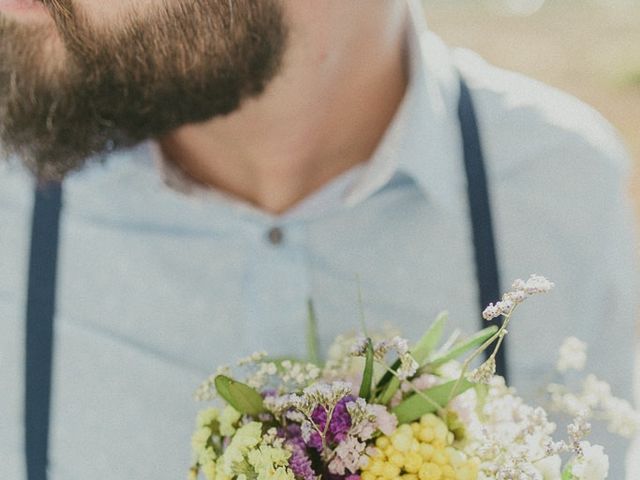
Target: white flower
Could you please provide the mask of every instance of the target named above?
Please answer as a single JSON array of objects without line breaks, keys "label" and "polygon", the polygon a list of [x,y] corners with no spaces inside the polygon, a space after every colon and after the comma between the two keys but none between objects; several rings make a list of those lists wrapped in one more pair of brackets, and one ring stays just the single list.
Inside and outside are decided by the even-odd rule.
[{"label": "white flower", "polygon": [[238,366],[244,366],[252,364],[257,364],[267,357],[268,355],[266,351],[258,351],[260,352],[255,352],[248,356],[239,360],[237,363]]},{"label": "white flower", "polygon": [[418,371],[419,365],[411,355],[409,352],[405,354],[400,356],[401,364],[397,371],[398,379],[405,380],[413,376]]},{"label": "white flower", "polygon": [[559,357],[556,368],[560,372],[565,372],[569,370],[582,370],[586,364],[587,356],[586,352],[587,344],[574,337],[568,337],[562,344],[559,351]]},{"label": "white flower", "polygon": [[610,432],[630,439],[640,428],[640,414],[628,401],[616,397],[612,394],[610,385],[593,375],[588,375],[582,384],[582,391],[575,393],[570,391],[562,385],[552,384],[547,387],[551,397],[551,404],[554,410],[574,416],[580,415],[605,421]]},{"label": "white flower", "polygon": [[592,445],[588,442],[581,442],[582,455],[576,458],[571,468],[571,472],[576,480],[602,480],[607,478],[609,467],[609,461],[608,457],[604,452],[603,447],[599,445]]},{"label": "white flower", "polygon": [[614,397],[610,397],[606,401],[604,406],[607,423],[607,427],[609,431],[625,438],[632,438],[636,432],[640,429],[640,414],[634,410],[632,406],[628,401]]},{"label": "white flower", "polygon": [[495,374],[496,370],[496,363],[494,357],[492,356],[480,366],[471,372],[467,376],[468,380],[474,383],[485,384],[489,384],[491,380]]},{"label": "white flower", "polygon": [[360,336],[357,340],[356,339],[350,349],[349,354],[354,357],[365,356],[369,340],[365,337]]},{"label": "white flower", "polygon": [[397,336],[391,339],[391,344],[396,351],[400,356],[408,354],[409,350],[409,344],[408,340]]},{"label": "white flower", "polygon": [[542,476],[543,480],[561,480],[561,464],[562,462],[560,456],[555,455],[543,459],[535,463],[534,466]]},{"label": "white flower", "polygon": [[503,315],[508,316],[516,306],[521,303],[527,298],[532,295],[549,292],[554,287],[553,283],[549,281],[544,277],[537,275],[531,275],[527,282],[519,279],[512,284],[511,290],[503,295],[502,299],[495,304],[490,303],[482,313],[483,318],[488,321]]},{"label": "white flower", "polygon": [[343,476],[348,472],[354,473],[363,466],[362,464],[365,459],[363,454],[365,450],[366,444],[351,436],[347,436],[347,438],[342,441],[334,451],[335,455],[329,463],[328,468],[331,473]]},{"label": "white flower", "polygon": [[501,302],[497,302],[497,304],[490,303],[485,309],[482,314],[483,318],[488,321],[498,317],[506,313],[502,307]]},{"label": "white flower", "polygon": [[585,378],[583,385],[583,395],[589,405],[595,406],[601,403],[605,403],[612,395],[611,387],[608,383],[599,379],[595,375],[591,374]]},{"label": "white flower", "polygon": [[369,405],[369,410],[375,415],[377,428],[385,435],[390,435],[396,430],[398,423],[397,417],[393,414],[388,411],[383,405]]},{"label": "white flower", "polygon": [[542,276],[533,274],[524,284],[524,290],[530,295],[538,294],[543,293],[548,293],[554,286],[553,282],[551,282]]},{"label": "white flower", "polygon": [[327,405],[335,405],[338,401],[351,392],[352,386],[345,382],[337,381],[330,384],[328,383],[316,383],[306,388],[303,393],[306,396],[320,404]]},{"label": "white flower", "polygon": [[583,452],[583,440],[591,431],[591,425],[587,420],[588,411],[585,411],[575,417],[572,422],[567,427],[567,433],[571,442],[570,449],[579,456],[582,456]]},{"label": "white flower", "polygon": [[480,411],[471,410],[474,417],[466,423],[468,442],[464,448],[465,453],[480,460],[478,479],[511,480],[517,479],[534,480],[557,480],[561,477],[555,477],[547,472],[552,470],[552,464],[539,463],[543,458],[556,454],[547,452],[547,446],[551,443],[555,425],[548,421],[545,410],[526,405],[521,397],[516,396],[514,391],[506,386],[502,377],[493,377],[490,382],[487,396],[484,400]]}]

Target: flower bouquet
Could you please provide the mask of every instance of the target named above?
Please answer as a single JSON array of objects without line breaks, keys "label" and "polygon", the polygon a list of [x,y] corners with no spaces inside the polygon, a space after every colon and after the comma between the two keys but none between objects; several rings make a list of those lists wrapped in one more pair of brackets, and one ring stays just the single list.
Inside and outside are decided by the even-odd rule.
[{"label": "flower bouquet", "polygon": [[[550,291],[553,285],[541,276],[532,276],[527,281],[517,280],[500,301],[487,307],[482,316],[489,320],[503,315],[502,327],[491,326],[468,338],[442,340],[447,314],[441,314],[414,346],[398,336],[367,333],[365,325],[361,336],[340,335],[323,364],[318,360],[316,336],[310,335],[310,362],[269,358],[266,353],[257,353],[237,363],[236,369],[245,371],[241,382],[232,377],[232,368],[222,367],[199,388],[196,396],[201,400],[221,402],[221,406],[206,409],[199,414],[192,442],[194,461],[189,477],[195,480],[201,474],[210,480],[313,480],[318,479],[375,480],[386,479],[429,480],[522,479],[551,480],[605,479],[609,461],[602,447],[588,443],[589,421],[596,413],[627,434],[631,434],[639,418],[628,403],[611,396],[604,383],[589,376],[584,393],[574,393],[560,385],[549,386],[551,405],[574,415],[565,439],[557,441],[552,436],[556,429],[543,408],[529,406],[495,374],[495,359],[516,308],[529,296]],[[562,348],[558,369],[580,368],[584,361],[584,344],[571,338]],[[314,332],[315,318],[310,307],[310,332]]]}]

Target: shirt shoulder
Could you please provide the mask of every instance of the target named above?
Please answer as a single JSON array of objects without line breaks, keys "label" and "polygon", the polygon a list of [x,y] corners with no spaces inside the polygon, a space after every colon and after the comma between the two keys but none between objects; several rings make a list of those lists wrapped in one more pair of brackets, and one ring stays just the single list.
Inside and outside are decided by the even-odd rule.
[{"label": "shirt shoulder", "polygon": [[482,141],[493,173],[499,178],[542,167],[550,174],[570,171],[587,180],[594,173],[599,173],[613,182],[626,177],[630,168],[630,159],[617,131],[596,110],[573,96],[521,74],[505,70],[491,65],[472,51],[457,48],[453,53],[454,61],[470,87],[479,119]]},{"label": "shirt shoulder", "polygon": [[4,215],[11,211],[23,210],[31,204],[33,200],[33,191],[35,182],[32,176],[20,162],[16,159],[4,157],[0,155],[0,210]]}]

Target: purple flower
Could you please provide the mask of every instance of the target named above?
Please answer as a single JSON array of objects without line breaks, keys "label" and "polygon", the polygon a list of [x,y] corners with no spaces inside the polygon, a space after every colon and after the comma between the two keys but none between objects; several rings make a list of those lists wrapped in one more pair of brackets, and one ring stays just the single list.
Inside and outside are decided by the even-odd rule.
[{"label": "purple flower", "polygon": [[278,436],[285,439],[287,444],[293,446],[305,449],[306,446],[301,434],[301,429],[300,425],[296,424],[290,424],[283,428],[278,429]]},{"label": "purple flower", "polygon": [[300,425],[296,424],[290,424],[283,428],[279,428],[278,435],[285,440],[285,444],[290,448],[292,453],[288,463],[295,476],[304,480],[315,480],[318,476],[313,469],[311,460],[307,454],[306,445],[302,437]]},{"label": "purple flower", "polygon": [[329,427],[329,431],[333,442],[338,443],[342,441],[346,436],[352,424],[351,416],[348,412],[346,405],[355,400],[353,396],[347,396],[340,400],[336,406],[333,412]]},{"label": "purple flower", "polygon": [[[331,445],[339,443],[346,438],[348,432],[352,425],[352,421],[347,409],[346,405],[355,400],[353,396],[345,396],[336,405],[333,411],[329,424],[326,441]],[[317,405],[312,413],[311,418],[320,431],[324,431],[326,427],[328,411],[324,405]],[[313,432],[309,440],[308,445],[318,450],[322,450],[322,438],[318,432]]]},{"label": "purple flower", "polygon": [[292,448],[292,454],[288,462],[291,469],[296,477],[305,480],[314,480],[318,477],[313,469],[311,461],[304,448],[301,448],[295,444],[290,444]]}]

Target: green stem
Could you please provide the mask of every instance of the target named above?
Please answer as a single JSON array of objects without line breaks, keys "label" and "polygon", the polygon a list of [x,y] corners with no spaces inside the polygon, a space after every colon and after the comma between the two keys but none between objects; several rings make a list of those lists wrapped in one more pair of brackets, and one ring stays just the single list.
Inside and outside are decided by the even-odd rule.
[{"label": "green stem", "polygon": [[444,412],[443,407],[437,402],[431,398],[417,387],[409,380],[405,379],[401,379],[398,375],[393,369],[383,362],[378,362],[386,368],[386,370],[399,380],[407,383],[416,394],[425,400],[429,403],[435,408],[441,416]]},{"label": "green stem", "polygon": [[481,354],[495,342],[496,342],[496,346],[489,358],[495,359],[495,357],[502,343],[507,332],[507,328],[513,314],[517,307],[516,303],[506,315],[502,324],[497,332],[473,352],[464,362],[459,376],[454,387],[451,391],[448,401],[452,399],[471,363]]},{"label": "green stem", "polygon": [[367,330],[364,309],[363,295],[362,293],[361,280],[359,275],[356,276],[357,281],[358,291],[359,316],[360,324],[361,324],[362,332],[365,337],[369,338]]}]

